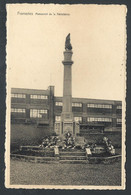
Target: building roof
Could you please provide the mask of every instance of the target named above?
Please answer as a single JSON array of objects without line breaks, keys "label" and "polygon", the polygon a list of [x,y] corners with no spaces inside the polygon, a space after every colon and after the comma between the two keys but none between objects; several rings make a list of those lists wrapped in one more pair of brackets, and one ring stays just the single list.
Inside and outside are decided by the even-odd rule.
[{"label": "building roof", "polygon": [[[112,100],[98,99],[84,98],[80,98],[72,97],[72,102],[79,103],[93,103],[98,104],[96,103],[101,104],[122,104],[122,101],[118,100]],[[33,89],[17,88],[13,88],[11,89],[11,93],[19,93],[30,94],[34,95],[32,94],[46,95],[50,95],[50,87],[47,88],[49,89],[43,90],[37,89]],[[62,101],[62,97],[60,97],[54,96],[54,101]]]}]

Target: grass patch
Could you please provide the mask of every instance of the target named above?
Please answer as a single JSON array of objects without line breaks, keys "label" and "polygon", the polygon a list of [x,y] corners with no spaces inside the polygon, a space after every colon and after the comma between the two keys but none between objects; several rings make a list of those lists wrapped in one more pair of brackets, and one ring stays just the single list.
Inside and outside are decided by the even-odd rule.
[{"label": "grass patch", "polygon": [[15,160],[11,160],[10,171],[11,169],[10,176],[10,184],[13,185],[91,185],[114,186],[118,185],[117,186],[121,185],[121,162],[116,162],[113,164],[108,165],[100,164],[59,164],[61,163],[55,164],[40,164],[27,162],[23,162]]}]

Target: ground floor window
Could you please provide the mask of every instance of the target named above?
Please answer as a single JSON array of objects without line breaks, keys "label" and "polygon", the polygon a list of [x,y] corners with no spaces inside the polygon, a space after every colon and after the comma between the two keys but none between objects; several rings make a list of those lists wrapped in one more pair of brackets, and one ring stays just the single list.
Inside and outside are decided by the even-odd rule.
[{"label": "ground floor window", "polygon": [[45,110],[39,109],[41,110],[35,109],[31,109],[30,112],[30,117],[33,118],[42,118],[43,113],[44,114],[47,114],[47,110]]},{"label": "ground floor window", "polygon": [[61,116],[55,116],[55,121],[58,121],[56,122],[61,121]]},{"label": "ground floor window", "polygon": [[81,121],[80,122],[82,121],[82,117],[74,117],[74,121],[77,122]]},{"label": "ground floor window", "polygon": [[87,120],[89,122],[112,122],[112,118],[108,118],[94,117],[88,117]]}]

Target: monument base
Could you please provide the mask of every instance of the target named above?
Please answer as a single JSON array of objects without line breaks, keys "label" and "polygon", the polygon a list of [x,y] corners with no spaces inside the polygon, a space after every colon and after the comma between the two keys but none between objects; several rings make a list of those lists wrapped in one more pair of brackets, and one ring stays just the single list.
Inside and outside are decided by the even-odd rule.
[{"label": "monument base", "polygon": [[69,121],[65,121],[63,122],[62,123],[62,134],[66,135],[64,134],[69,133],[71,133],[69,134],[74,135],[74,122]]},{"label": "monument base", "polygon": [[80,130],[79,132],[79,124],[73,121],[64,121],[62,122],[55,122],[55,129],[54,129],[56,134],[59,135],[64,135],[69,132],[71,135],[75,135],[79,134]]}]

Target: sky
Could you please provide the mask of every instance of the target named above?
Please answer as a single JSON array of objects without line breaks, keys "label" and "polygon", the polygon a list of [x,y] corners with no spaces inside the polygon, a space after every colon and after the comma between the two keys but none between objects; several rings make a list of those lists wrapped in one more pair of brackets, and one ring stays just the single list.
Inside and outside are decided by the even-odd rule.
[{"label": "sky", "polygon": [[[118,5],[55,5],[51,4],[47,5],[37,4],[11,4],[7,6],[7,82],[9,83],[9,87],[39,89],[47,89],[49,85],[55,85],[55,96],[63,96],[63,66],[62,62],[64,58],[63,54],[65,45],[65,39],[69,32],[71,35],[71,41],[73,54],[72,59],[74,63],[72,66],[72,96],[86,98],[103,99],[122,100],[125,95],[125,91],[126,47],[126,7]],[[67,15],[59,15],[63,13]]]}]

